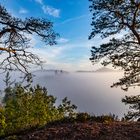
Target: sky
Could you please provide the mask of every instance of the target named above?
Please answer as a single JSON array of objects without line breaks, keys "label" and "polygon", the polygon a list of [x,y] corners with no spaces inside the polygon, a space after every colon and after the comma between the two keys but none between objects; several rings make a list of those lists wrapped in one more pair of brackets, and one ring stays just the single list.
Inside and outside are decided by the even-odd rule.
[{"label": "sky", "polygon": [[47,46],[36,37],[34,36],[29,36],[31,39],[32,46],[34,47],[33,52],[39,55],[44,62],[44,68],[49,69],[62,69],[71,71],[80,70],[94,70],[94,68],[89,59],[91,57],[91,53],[90,51],[92,46],[96,44],[97,45],[99,45],[102,41],[98,36],[94,39],[90,41],[88,39],[89,34],[90,36],[91,29],[91,25],[90,27],[92,17],[90,11],[89,13],[89,8],[90,2],[87,0],[0,0],[0,3],[14,16],[22,18],[31,17],[39,17],[46,18],[53,22],[54,24],[54,28],[55,32],[59,33],[60,37],[58,38],[57,39],[57,45],[53,46]]}]

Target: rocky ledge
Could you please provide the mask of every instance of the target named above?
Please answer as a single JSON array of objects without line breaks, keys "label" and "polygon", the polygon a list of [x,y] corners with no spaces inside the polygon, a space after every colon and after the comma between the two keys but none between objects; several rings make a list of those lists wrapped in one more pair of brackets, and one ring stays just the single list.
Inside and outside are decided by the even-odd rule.
[{"label": "rocky ledge", "polygon": [[33,131],[27,132],[21,135],[9,137],[9,139],[14,137],[15,139],[24,140],[140,140],[140,122],[118,122],[100,123],[92,122],[88,121],[90,122],[86,122],[80,123],[82,122],[70,123],[54,124],[50,125],[46,125],[46,126],[39,129],[37,129]]}]

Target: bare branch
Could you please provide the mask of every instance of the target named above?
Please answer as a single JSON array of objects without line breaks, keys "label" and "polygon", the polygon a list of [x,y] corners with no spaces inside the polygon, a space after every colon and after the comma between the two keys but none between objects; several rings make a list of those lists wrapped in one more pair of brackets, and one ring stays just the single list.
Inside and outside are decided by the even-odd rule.
[{"label": "bare branch", "polygon": [[57,43],[56,42],[55,40],[58,35],[52,30],[53,26],[52,22],[51,22],[46,19],[35,18],[31,17],[32,18],[27,18],[24,20],[23,20],[19,18],[12,17],[3,6],[0,5],[0,54],[2,55],[2,59],[0,61],[0,68],[3,69],[8,70],[6,69],[15,70],[19,70],[25,73],[28,73],[29,64],[41,65],[42,62],[37,55],[36,55],[31,52],[27,51],[28,48],[30,48],[30,39],[25,35],[27,34],[36,35],[40,37],[42,41],[49,45],[53,45]]}]

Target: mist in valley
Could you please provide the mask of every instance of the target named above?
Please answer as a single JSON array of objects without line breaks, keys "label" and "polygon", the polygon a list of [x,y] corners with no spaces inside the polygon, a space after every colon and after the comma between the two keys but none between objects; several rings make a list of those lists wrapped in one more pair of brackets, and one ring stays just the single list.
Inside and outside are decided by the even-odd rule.
[{"label": "mist in valley", "polygon": [[[53,95],[58,98],[57,103],[58,105],[64,97],[68,97],[68,99],[72,101],[73,104],[77,105],[78,109],[78,111],[87,112],[91,114],[99,115],[112,113],[119,116],[119,117],[123,117],[124,113],[128,111],[128,107],[121,102],[121,99],[126,95],[135,95],[139,94],[139,88],[131,88],[126,92],[120,89],[120,87],[116,88],[111,88],[110,86],[120,78],[122,77],[123,73],[119,72],[94,72],[90,73],[84,72],[83,73],[77,72],[68,72],[70,73],[64,72],[65,73],[60,72],[56,73],[55,71],[40,70],[38,71],[33,72],[34,77],[33,78],[33,84],[34,86],[38,84],[42,86],[47,88],[49,94]],[[18,73],[13,72],[11,81],[12,80],[16,79],[16,81],[18,81],[20,77]],[[3,78],[4,80],[4,75],[0,75],[1,77],[1,81],[0,88],[2,89],[4,86]]]}]

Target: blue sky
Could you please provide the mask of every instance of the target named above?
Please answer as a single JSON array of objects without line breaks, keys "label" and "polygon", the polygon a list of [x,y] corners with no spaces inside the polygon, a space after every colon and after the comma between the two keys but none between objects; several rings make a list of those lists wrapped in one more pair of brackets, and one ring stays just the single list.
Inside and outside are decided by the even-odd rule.
[{"label": "blue sky", "polygon": [[1,4],[7,8],[10,13],[17,17],[23,18],[32,16],[35,17],[41,17],[46,18],[54,22],[54,30],[61,35],[59,39],[57,39],[58,43],[56,46],[49,47],[39,41],[39,39],[33,36],[30,36],[32,44],[34,48],[34,52],[38,54],[45,62],[47,63],[43,66],[48,69],[51,68],[63,69],[68,70],[92,70],[93,68],[89,59],[91,55],[90,50],[92,45],[99,44],[101,40],[97,36],[94,40],[90,41],[88,39],[91,29],[90,25],[91,21],[91,16],[89,10],[89,1],[87,0],[0,0]]}]

